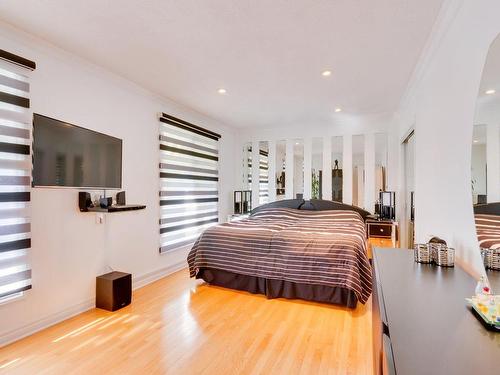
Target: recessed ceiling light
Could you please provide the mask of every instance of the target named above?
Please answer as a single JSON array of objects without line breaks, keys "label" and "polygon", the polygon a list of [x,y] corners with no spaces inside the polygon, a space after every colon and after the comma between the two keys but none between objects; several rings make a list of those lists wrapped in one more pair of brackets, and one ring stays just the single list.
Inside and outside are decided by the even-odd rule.
[{"label": "recessed ceiling light", "polygon": [[296,142],[295,145],[299,145],[299,142]]},{"label": "recessed ceiling light", "polygon": [[227,93],[226,89],[223,88],[219,88],[217,91],[218,93],[222,95]]},{"label": "recessed ceiling light", "polygon": [[484,94],[491,95],[496,93],[496,90],[494,89],[490,89],[484,92],[486,93]]},{"label": "recessed ceiling light", "polygon": [[473,140],[474,143],[478,143],[478,140]]},{"label": "recessed ceiling light", "polygon": [[322,72],[322,76],[329,77],[327,76],[331,76],[332,72],[330,70],[326,70]]},{"label": "recessed ceiling light", "polygon": [[338,107],[339,108],[335,108],[335,112],[338,113],[342,111],[342,108]]}]

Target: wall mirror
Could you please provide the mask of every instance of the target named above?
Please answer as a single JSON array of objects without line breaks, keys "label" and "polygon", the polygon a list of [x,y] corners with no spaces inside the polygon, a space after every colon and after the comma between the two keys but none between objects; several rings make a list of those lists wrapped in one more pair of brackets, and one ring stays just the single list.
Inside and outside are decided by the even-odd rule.
[{"label": "wall mirror", "polygon": [[282,140],[276,142],[276,158],[275,163],[276,173],[275,177],[276,183],[276,200],[280,200],[285,199],[286,186],[285,181],[285,174],[286,152],[286,141]]},{"label": "wall mirror", "polygon": [[471,187],[476,229],[479,243],[487,268],[500,269],[500,126],[500,37],[496,38],[490,48],[485,65],[476,104],[471,148]]},{"label": "wall mirror", "polygon": [[259,205],[264,204],[269,202],[269,143],[266,141],[260,141],[259,144]]},{"label": "wall mirror", "polygon": [[343,136],[333,136],[331,140],[331,153],[332,185],[332,201],[343,202],[343,166],[342,162],[343,158]]},{"label": "wall mirror", "polygon": [[322,193],[323,175],[322,171],[323,167],[323,138],[317,137],[312,139],[311,150],[311,199],[322,199]]},{"label": "wall mirror", "polygon": [[[365,179],[364,168],[364,135],[354,135],[352,141],[352,150],[353,170],[352,197],[353,205],[364,208],[364,183]],[[369,211],[373,211],[373,208],[369,207]]]},{"label": "wall mirror", "polygon": [[251,142],[247,142],[243,144],[242,156],[241,181],[243,190],[251,190],[252,188],[252,146]]},{"label": "wall mirror", "polygon": [[294,153],[293,162],[293,198],[302,199],[304,194],[304,143],[302,139],[295,139],[293,149]]}]

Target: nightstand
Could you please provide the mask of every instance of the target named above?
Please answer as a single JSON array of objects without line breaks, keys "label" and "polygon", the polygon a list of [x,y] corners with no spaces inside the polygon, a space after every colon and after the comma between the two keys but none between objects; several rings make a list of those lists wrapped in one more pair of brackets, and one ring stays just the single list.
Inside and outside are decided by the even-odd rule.
[{"label": "nightstand", "polygon": [[367,232],[367,236],[369,243],[374,244],[378,247],[398,247],[399,240],[398,225],[396,221],[383,219],[379,220],[371,219],[367,219],[366,222]]}]

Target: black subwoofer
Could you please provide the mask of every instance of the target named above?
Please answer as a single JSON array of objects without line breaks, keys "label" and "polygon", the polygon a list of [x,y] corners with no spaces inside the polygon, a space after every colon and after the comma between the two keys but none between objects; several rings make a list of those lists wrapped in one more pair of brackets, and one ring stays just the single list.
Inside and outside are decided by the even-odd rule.
[{"label": "black subwoofer", "polygon": [[131,303],[132,287],[132,281],[131,274],[115,271],[101,275],[96,278],[96,307],[99,308],[110,311],[115,311],[130,304]]}]

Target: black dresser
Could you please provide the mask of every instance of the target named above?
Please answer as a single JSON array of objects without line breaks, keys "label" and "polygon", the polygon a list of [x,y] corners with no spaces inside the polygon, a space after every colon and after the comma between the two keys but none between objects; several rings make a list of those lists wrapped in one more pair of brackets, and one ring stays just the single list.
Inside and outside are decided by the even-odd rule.
[{"label": "black dresser", "polygon": [[[396,374],[400,375],[423,374],[427,375],[438,374],[479,374],[483,375],[500,374],[500,333],[488,332],[466,306],[465,298],[472,296],[477,282],[458,266],[447,268],[415,263],[412,250],[376,248],[374,254],[373,327],[374,374]],[[500,294],[500,271],[491,271],[488,275],[494,292]]]}]

